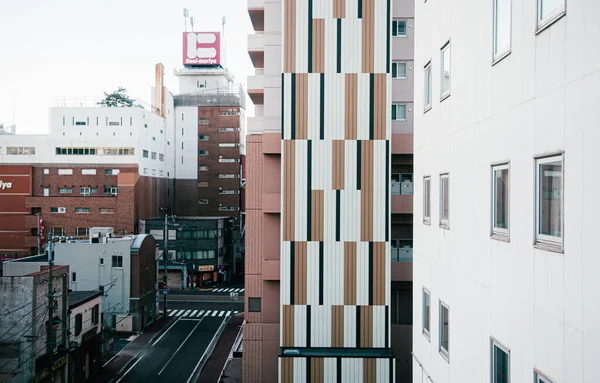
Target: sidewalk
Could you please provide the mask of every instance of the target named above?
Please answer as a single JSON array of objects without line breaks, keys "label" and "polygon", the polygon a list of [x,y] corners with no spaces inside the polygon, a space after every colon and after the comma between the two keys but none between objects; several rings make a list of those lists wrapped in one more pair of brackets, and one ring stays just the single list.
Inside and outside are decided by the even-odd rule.
[{"label": "sidewalk", "polygon": [[243,322],[243,314],[236,314],[226,326],[216,346],[204,367],[197,382],[217,382],[231,350],[239,331],[239,326],[241,326]]},{"label": "sidewalk", "polygon": [[95,383],[104,383],[113,381],[122,370],[142,352],[146,345],[152,342],[156,336],[160,334],[165,326],[171,325],[172,319],[168,318],[167,323],[163,318],[159,318],[141,334],[124,348],[103,366],[102,372],[99,374],[91,377],[90,382]]}]

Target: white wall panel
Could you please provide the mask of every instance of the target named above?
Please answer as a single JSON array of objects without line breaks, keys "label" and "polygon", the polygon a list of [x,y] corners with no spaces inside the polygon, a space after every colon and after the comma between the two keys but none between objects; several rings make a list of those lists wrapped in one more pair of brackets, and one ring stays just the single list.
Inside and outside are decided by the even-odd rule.
[{"label": "white wall panel", "polygon": [[[341,241],[354,242],[360,237],[360,220],[357,215],[360,204],[360,191],[356,190],[341,190],[340,239]],[[346,188],[348,184],[346,181]]]},{"label": "white wall panel", "polygon": [[331,18],[326,18],[324,22],[325,26],[325,55],[324,59],[325,69],[325,79],[326,87],[328,81],[330,78],[329,74],[336,73],[337,67],[337,49],[337,23],[335,19]]},{"label": "white wall panel", "polygon": [[[391,156],[391,142],[392,136],[391,105],[393,86],[393,84],[390,73],[386,77],[386,100],[390,100],[387,105],[386,110],[386,140],[390,141],[390,158]],[[390,169],[391,171],[391,166]]]},{"label": "white wall panel", "polygon": [[337,359],[335,358],[324,358],[324,382],[327,383],[332,383],[337,381]]},{"label": "white wall panel", "polygon": [[374,147],[373,154],[373,188],[373,237],[374,241],[385,241],[385,228],[388,222],[388,216],[386,216],[385,204],[387,192],[386,187],[386,178],[390,176],[386,174],[386,148],[385,150],[386,141],[382,140],[374,140],[373,143]]},{"label": "white wall panel", "polygon": [[346,4],[345,12],[345,17],[348,19],[357,19],[358,17],[358,0],[345,0]]},{"label": "white wall panel", "polygon": [[374,19],[375,23],[374,32],[374,69],[375,73],[385,73],[387,69],[386,65],[387,55],[387,36],[388,32],[386,27],[380,27],[387,25],[387,0],[374,0]]},{"label": "white wall panel", "polygon": [[343,288],[344,283],[343,266],[343,243],[339,242],[325,241],[324,244],[324,260],[325,264],[324,275],[324,299],[323,303],[326,305],[343,305]]},{"label": "white wall panel", "polygon": [[308,73],[308,0],[296,0],[296,56],[295,54],[296,62],[295,73]]},{"label": "white wall panel", "polygon": [[311,347],[331,347],[331,306],[327,305],[313,305],[311,308]]},{"label": "white wall panel", "polygon": [[[280,273],[280,299],[281,305],[290,305],[290,272],[291,268],[290,261],[290,242],[285,241],[281,243]],[[283,315],[283,311],[281,311],[281,315]]]},{"label": "white wall panel", "polygon": [[368,242],[357,242],[357,278],[356,305],[369,305],[369,301],[368,294],[369,288],[368,284],[369,278],[368,271],[369,273],[369,246]]},{"label": "white wall panel", "polygon": [[319,286],[321,282],[319,276],[319,242],[307,242],[307,305],[319,305]]},{"label": "white wall panel", "polygon": [[373,347],[385,347],[385,306],[375,305],[373,308]]},{"label": "white wall panel", "polygon": [[342,382],[347,383],[363,383],[363,360],[360,358],[342,358]]},{"label": "white wall panel", "polygon": [[313,18],[331,18],[333,13],[333,2],[329,0],[313,0]]},{"label": "white wall panel", "polygon": [[294,347],[306,347],[307,328],[307,324],[306,317],[307,319],[306,310],[307,312],[306,305],[294,305]]},{"label": "white wall panel", "polygon": [[324,94],[325,100],[325,114],[324,118],[325,124],[325,138],[333,140],[343,140],[345,135],[344,121],[345,97],[344,99],[345,85],[345,74],[333,74],[333,73],[326,76],[325,81],[325,90]]},{"label": "white wall panel", "polygon": [[[331,145],[329,141],[315,139],[312,142],[312,157],[311,186],[313,190],[326,190],[331,189],[331,156],[325,154],[331,152],[328,149]],[[329,180],[328,189],[326,186],[326,179]]]},{"label": "white wall panel", "polygon": [[284,93],[284,101],[283,105],[284,113],[283,119],[284,139],[291,139],[291,112],[292,108],[291,87],[291,74],[287,73],[284,73],[283,81]]},{"label": "white wall panel", "polygon": [[294,376],[293,382],[296,383],[307,383],[306,364],[306,358],[293,358],[293,378]]},{"label": "white wall panel", "polygon": [[308,171],[307,166],[307,140],[295,140],[295,185],[296,185],[294,193],[295,199],[295,212],[294,216],[295,224],[294,228],[295,232],[294,237],[295,241],[306,241],[307,237],[307,196],[308,192],[306,187]]},{"label": "white wall panel", "polygon": [[345,143],[344,176],[345,190],[356,190],[357,176],[357,141],[353,140],[347,140]]},{"label": "white wall panel", "polygon": [[308,128],[308,139],[313,140],[320,140],[320,74],[314,74],[312,73],[308,75],[308,122],[307,120]]},{"label": "white wall panel", "polygon": [[[336,195],[336,191],[325,188],[324,193],[324,239],[326,244],[329,241],[335,241],[336,235]],[[328,178],[330,183],[331,175],[326,174],[326,178]],[[328,252],[325,252],[325,259],[328,255]],[[331,172],[329,170],[327,173]]]},{"label": "white wall panel", "polygon": [[359,73],[357,83],[357,106],[361,106],[357,108],[357,139],[362,140],[369,140],[369,110],[368,106],[370,102],[370,75],[367,73]]},{"label": "white wall panel", "polygon": [[353,306],[344,306],[344,347],[356,347],[358,341],[356,338],[356,318],[357,306],[351,305]]},{"label": "white wall panel", "polygon": [[390,383],[389,380],[389,359],[386,359],[380,358],[376,360],[376,382],[379,383]]},{"label": "white wall panel", "polygon": [[[362,69],[362,20],[355,18],[349,18],[346,16],[342,21],[342,66],[341,64],[342,73],[360,73]],[[357,13],[357,4],[355,9]],[[348,8],[346,8],[346,12],[348,12]]]}]

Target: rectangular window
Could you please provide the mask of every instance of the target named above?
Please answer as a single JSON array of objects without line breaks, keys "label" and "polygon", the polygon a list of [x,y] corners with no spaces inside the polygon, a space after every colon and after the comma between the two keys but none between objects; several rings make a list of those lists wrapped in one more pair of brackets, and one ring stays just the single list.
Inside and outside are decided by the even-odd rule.
[{"label": "rectangular window", "polygon": [[201,118],[200,120],[199,118],[199,125],[208,125],[209,123],[209,119],[205,118]]},{"label": "rectangular window", "polygon": [[440,226],[445,228],[449,228],[449,174],[441,174],[440,177]]},{"label": "rectangular window", "polygon": [[99,306],[97,303],[92,309],[91,320],[93,325],[97,325],[99,322]]},{"label": "rectangular window", "polygon": [[81,172],[82,175],[96,175],[96,169],[82,169]]},{"label": "rectangular window", "polygon": [[209,171],[209,167],[206,165],[199,165],[198,170],[201,171]]},{"label": "rectangular window", "polygon": [[148,158],[149,153],[148,150],[143,150],[143,158]]},{"label": "rectangular window", "polygon": [[155,152],[151,152],[151,158],[152,160],[156,160],[157,156],[157,153]]},{"label": "rectangular window", "polygon": [[207,141],[209,140],[209,136],[207,135],[199,135],[199,140],[202,141]]},{"label": "rectangular window", "polygon": [[439,308],[439,350],[442,355],[448,362],[449,356],[449,308],[447,305],[440,301]]},{"label": "rectangular window", "polygon": [[492,167],[492,233],[497,235],[508,236],[509,232],[509,164],[503,164]]},{"label": "rectangular window", "polygon": [[406,37],[407,35],[407,21],[405,20],[393,20],[392,25],[392,36],[397,37]]},{"label": "rectangular window", "polygon": [[392,120],[401,121],[406,121],[406,104],[392,104]]},{"label": "rectangular window", "polygon": [[182,142],[181,144],[181,148],[183,151],[184,147],[184,142]]},{"label": "rectangular window", "polygon": [[550,25],[557,20],[566,14],[566,0],[537,0],[537,30],[539,31]]},{"label": "rectangular window", "polygon": [[199,150],[199,156],[206,156],[210,153],[209,152],[208,150]]},{"label": "rectangular window", "polygon": [[75,235],[78,236],[88,236],[89,234],[89,229],[84,227],[77,227],[75,230]]},{"label": "rectangular window", "polygon": [[77,280],[76,276],[76,272],[72,272],[71,275],[72,273],[72,282],[76,282]]},{"label": "rectangular window", "polygon": [[239,132],[240,130],[240,128],[219,128],[218,131],[221,132]]},{"label": "rectangular window", "polygon": [[407,77],[407,63],[405,62],[393,62],[392,65],[392,78],[395,79],[406,79]]},{"label": "rectangular window", "polygon": [[75,213],[82,214],[89,214],[90,210],[90,208],[78,207],[75,208]]},{"label": "rectangular window", "polygon": [[71,175],[73,174],[73,170],[71,169],[58,169],[58,174],[61,175]]},{"label": "rectangular window", "polygon": [[164,154],[159,153],[159,160],[160,162],[164,162]]},{"label": "rectangular window", "polygon": [[512,0],[494,0],[493,7],[493,61],[496,62],[510,53],[511,49],[511,29],[512,19],[511,14]]},{"label": "rectangular window", "polygon": [[553,381],[548,378],[543,374],[535,370],[534,371],[534,383],[554,383],[554,381]]},{"label": "rectangular window", "polygon": [[[54,236],[65,236],[66,234],[65,228],[59,227],[52,227],[50,230],[50,234]],[[66,208],[61,208],[64,209]]]},{"label": "rectangular window", "polygon": [[148,168],[143,168],[143,174],[148,174]]},{"label": "rectangular window", "polygon": [[198,202],[198,204],[205,205],[206,205],[210,202],[209,201],[208,199],[199,199]]},{"label": "rectangular window", "polygon": [[50,210],[51,213],[59,213],[63,214],[66,213],[66,208],[64,207],[51,207]]},{"label": "rectangular window", "polygon": [[510,383],[510,351],[492,339],[491,342],[491,369],[492,383]]},{"label": "rectangular window", "polygon": [[114,208],[99,208],[99,213],[102,214],[114,214]]},{"label": "rectangular window", "polygon": [[398,325],[405,325],[412,326],[412,289],[408,288],[393,288],[391,291],[391,323]]},{"label": "rectangular window", "polygon": [[82,314],[80,313],[75,316],[75,336],[79,336],[81,334],[82,330]]},{"label": "rectangular window", "polygon": [[248,300],[248,311],[251,312],[261,312],[261,298],[259,297],[249,297]]},{"label": "rectangular window", "polygon": [[432,105],[432,83],[431,62],[428,62],[424,68],[424,110],[425,112],[431,109]]},{"label": "rectangular window", "polygon": [[95,194],[97,193],[97,189],[95,188],[86,187],[82,187],[81,189],[80,187],[80,195],[83,196],[90,196],[91,194]]},{"label": "rectangular window", "polygon": [[536,242],[562,248],[563,208],[563,155],[541,158],[536,159]]},{"label": "rectangular window", "polygon": [[209,183],[207,182],[198,182],[198,187],[203,188],[209,187]]},{"label": "rectangular window", "polygon": [[58,193],[61,194],[72,194],[72,188],[68,188],[64,187],[62,188],[58,188]]},{"label": "rectangular window", "polygon": [[430,201],[430,192],[431,179],[428,175],[428,177],[424,177],[423,182],[423,222],[426,224],[430,224],[431,220]]},{"label": "rectangular window", "polygon": [[427,289],[423,288],[422,305],[422,332],[429,340],[430,336],[430,317],[431,313],[430,298],[430,293]]},{"label": "rectangular window", "polygon": [[49,188],[45,188],[44,187],[43,192],[44,197],[48,197],[50,193],[50,192]]},{"label": "rectangular window", "polygon": [[226,148],[230,148],[239,146],[239,144],[235,143],[219,143],[219,147]]},{"label": "rectangular window", "polygon": [[117,196],[118,194],[118,187],[114,186],[104,186],[104,194],[110,194],[114,196]]},{"label": "rectangular window", "polygon": [[115,268],[122,268],[123,266],[123,257],[121,256],[112,255],[112,267]]},{"label": "rectangular window", "polygon": [[451,46],[449,41],[441,49],[441,100],[446,98],[450,95],[451,79]]}]

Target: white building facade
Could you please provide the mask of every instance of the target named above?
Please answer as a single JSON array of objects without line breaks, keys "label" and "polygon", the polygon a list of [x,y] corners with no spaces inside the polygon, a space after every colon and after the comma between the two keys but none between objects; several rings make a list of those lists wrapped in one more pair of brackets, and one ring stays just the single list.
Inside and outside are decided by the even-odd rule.
[{"label": "white building facade", "polygon": [[597,177],[586,175],[600,142],[600,118],[596,110],[599,100],[600,70],[600,30],[595,16],[600,12],[600,2],[593,0],[568,0],[547,0],[501,0],[477,1],[422,0],[416,2],[415,83],[415,119],[414,280],[413,381],[476,383],[487,382],[600,382],[600,282],[600,253],[595,242],[594,219],[600,210],[600,200],[593,195],[600,185]]}]

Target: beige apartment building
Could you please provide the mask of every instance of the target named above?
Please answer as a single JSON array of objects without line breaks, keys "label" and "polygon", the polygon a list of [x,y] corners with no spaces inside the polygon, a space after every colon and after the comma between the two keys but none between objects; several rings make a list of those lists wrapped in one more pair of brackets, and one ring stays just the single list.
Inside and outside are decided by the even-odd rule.
[{"label": "beige apartment building", "polygon": [[246,207],[247,225],[246,248],[246,307],[244,331],[243,373],[245,382],[353,381],[378,382],[411,382],[412,366],[412,244],[414,5],[410,0],[248,0],[248,11],[256,33],[248,36],[248,51],[257,72],[248,78],[248,93],[255,106],[255,117],[248,118]]}]

